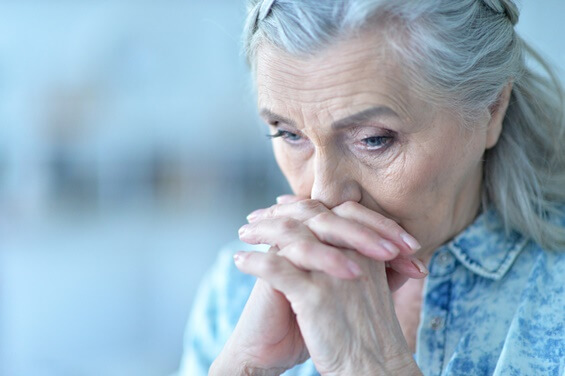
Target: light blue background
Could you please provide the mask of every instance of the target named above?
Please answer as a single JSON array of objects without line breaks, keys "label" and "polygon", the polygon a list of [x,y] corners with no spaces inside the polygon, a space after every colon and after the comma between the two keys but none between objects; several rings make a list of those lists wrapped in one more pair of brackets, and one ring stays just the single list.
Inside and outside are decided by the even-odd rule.
[{"label": "light blue background", "polygon": [[[287,191],[270,154],[269,144],[257,119],[247,71],[239,50],[239,34],[244,15],[244,3],[232,0],[104,1],[41,1],[0,1],[0,375],[12,376],[77,375],[164,375],[174,371],[180,358],[184,325],[197,284],[222,244],[234,238],[248,211],[270,204],[276,195]],[[555,64],[565,68],[565,1],[558,0],[529,1],[523,3],[523,13],[518,29]]]}]

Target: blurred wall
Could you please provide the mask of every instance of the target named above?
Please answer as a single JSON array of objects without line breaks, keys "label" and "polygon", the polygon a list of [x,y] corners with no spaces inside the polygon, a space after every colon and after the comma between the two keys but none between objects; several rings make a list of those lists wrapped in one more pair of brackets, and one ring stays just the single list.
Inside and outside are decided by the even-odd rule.
[{"label": "blurred wall", "polygon": [[106,1],[38,1],[0,2],[0,375],[162,375],[173,371],[180,359],[184,326],[196,286],[221,245],[237,237],[237,229],[251,209],[268,205],[286,189],[270,154],[270,145],[257,119],[246,66],[239,52],[239,35],[245,7],[237,1]]},{"label": "blurred wall", "polygon": [[[165,375],[174,371],[180,359],[184,326],[197,284],[221,245],[237,236],[236,231],[249,211],[272,204],[275,195],[289,191],[271,157],[268,141],[256,116],[247,69],[239,52],[239,34],[244,15],[243,1],[145,0],[55,1],[0,1],[0,376],[83,375]],[[519,30],[557,65],[565,68],[565,30],[560,16],[565,13],[565,2],[558,0],[524,1]]]}]

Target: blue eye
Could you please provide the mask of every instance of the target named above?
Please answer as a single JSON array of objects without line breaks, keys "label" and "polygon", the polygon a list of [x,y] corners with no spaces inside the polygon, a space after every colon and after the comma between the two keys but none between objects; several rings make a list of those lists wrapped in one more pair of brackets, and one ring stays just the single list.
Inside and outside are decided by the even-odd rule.
[{"label": "blue eye", "polygon": [[279,138],[279,137],[291,142],[296,142],[301,140],[303,138],[299,135],[288,131],[281,130],[279,129],[275,134],[271,134],[266,136],[272,139],[275,138]]},{"label": "blue eye", "polygon": [[376,150],[385,147],[392,142],[392,137],[388,136],[374,136],[363,139],[362,142],[370,149]]}]

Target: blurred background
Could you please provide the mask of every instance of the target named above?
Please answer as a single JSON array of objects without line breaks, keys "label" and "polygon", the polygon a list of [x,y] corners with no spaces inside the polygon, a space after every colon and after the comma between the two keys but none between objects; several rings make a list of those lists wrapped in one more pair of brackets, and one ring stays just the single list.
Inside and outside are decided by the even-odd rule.
[{"label": "blurred background", "polygon": [[[0,1],[0,376],[167,375],[175,371],[180,361],[184,327],[198,283],[222,245],[238,236],[236,231],[251,210],[272,204],[276,195],[289,192],[270,154],[270,144],[256,115],[250,79],[239,49],[239,35],[245,12],[243,1],[225,0],[101,0],[97,1],[43,0]],[[525,38],[544,52],[554,64],[565,68],[564,24],[565,4],[562,0],[525,1],[519,28]]]}]

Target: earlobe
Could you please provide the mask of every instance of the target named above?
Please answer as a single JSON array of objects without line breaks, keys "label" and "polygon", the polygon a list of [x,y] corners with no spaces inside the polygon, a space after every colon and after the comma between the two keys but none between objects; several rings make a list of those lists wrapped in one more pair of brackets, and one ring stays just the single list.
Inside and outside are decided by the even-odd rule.
[{"label": "earlobe", "polygon": [[510,81],[502,90],[497,101],[489,108],[490,114],[490,119],[488,124],[485,149],[489,149],[495,146],[498,141],[502,131],[503,123],[506,113],[511,95],[513,83]]}]

